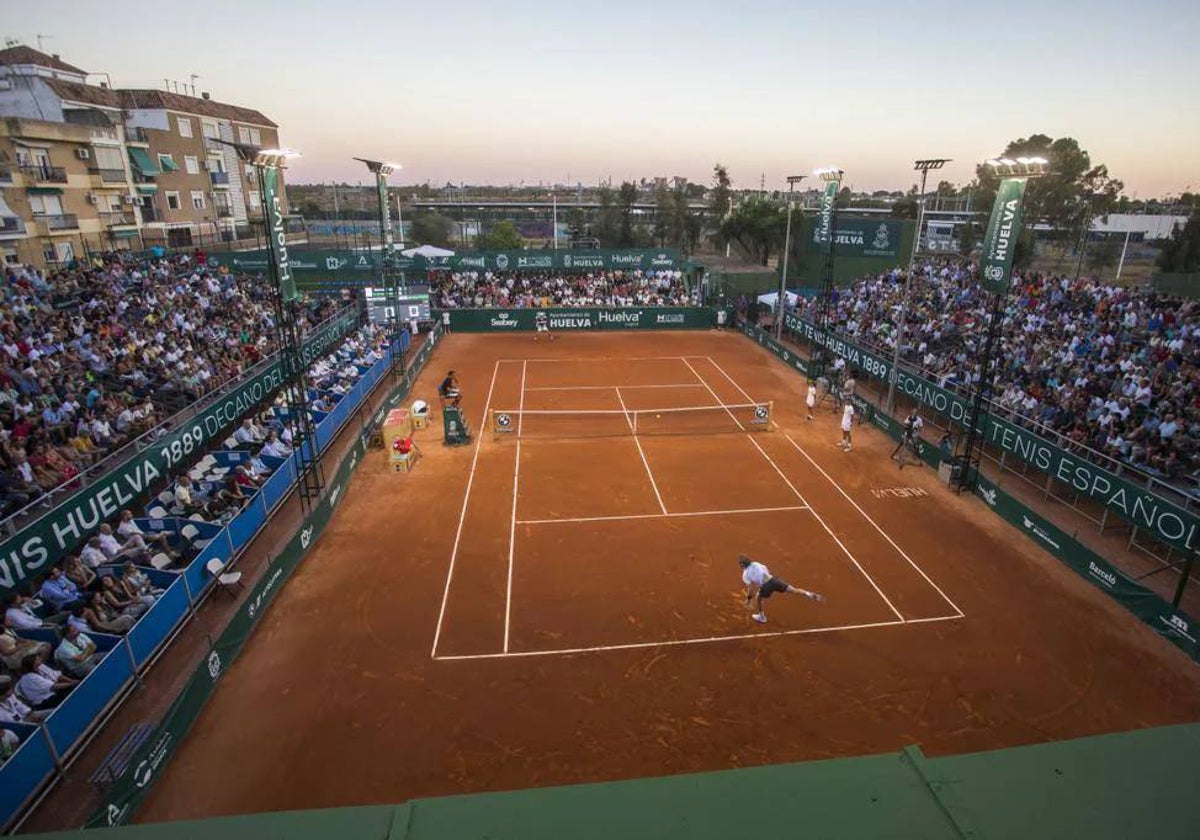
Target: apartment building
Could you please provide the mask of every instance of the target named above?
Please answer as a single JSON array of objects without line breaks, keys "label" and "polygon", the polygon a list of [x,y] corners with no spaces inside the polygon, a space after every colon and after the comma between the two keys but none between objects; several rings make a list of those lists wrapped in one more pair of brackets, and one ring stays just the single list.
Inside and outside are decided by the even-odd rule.
[{"label": "apartment building", "polygon": [[0,252],[5,262],[52,268],[96,252],[156,246],[189,247],[252,237],[256,220],[261,227],[262,205],[255,174],[224,141],[267,147],[279,146],[278,127],[258,111],[213,101],[206,93],[199,97],[154,90],[114,89],[105,82],[89,84],[90,74],[55,57],[21,45],[0,51]]}]

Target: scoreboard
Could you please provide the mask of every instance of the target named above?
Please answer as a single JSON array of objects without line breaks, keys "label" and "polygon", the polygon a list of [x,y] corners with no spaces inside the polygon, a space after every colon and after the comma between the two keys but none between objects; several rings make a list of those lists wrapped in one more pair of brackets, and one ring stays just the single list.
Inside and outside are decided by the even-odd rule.
[{"label": "scoreboard", "polygon": [[[431,319],[429,286],[425,285],[398,286],[396,298],[398,305],[398,320],[406,323],[413,320],[426,321]],[[381,287],[366,287],[364,291],[371,323],[387,323],[391,318],[392,301],[388,299],[387,291]]]}]

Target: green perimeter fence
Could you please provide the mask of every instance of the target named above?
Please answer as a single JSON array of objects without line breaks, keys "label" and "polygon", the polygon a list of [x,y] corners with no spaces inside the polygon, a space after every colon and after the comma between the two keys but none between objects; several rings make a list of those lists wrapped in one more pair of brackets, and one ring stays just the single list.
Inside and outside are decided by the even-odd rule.
[{"label": "green perimeter fence", "polygon": [[[546,313],[550,330],[568,331],[617,329],[622,330],[704,329],[717,325],[719,309],[711,307],[681,307],[646,307],[608,308],[592,307],[531,309],[453,309],[441,310],[438,317],[452,330],[466,332],[509,332],[534,330],[537,312]],[[731,313],[726,309],[726,317],[731,319]]]},{"label": "green perimeter fence", "polygon": [[326,486],[326,491],[279,554],[274,557],[224,630],[212,645],[181,693],[162,718],[153,734],[129,761],[127,770],[106,791],[103,803],[88,820],[87,827],[116,826],[127,822],[176,751],[229,666],[237,657],[266,611],[329,522],[356,468],[364,458],[372,428],[382,423],[387,411],[399,405],[408,394],[413,381],[428,362],[440,334],[440,328],[434,330],[415,355],[401,382],[361,430],[349,451],[344,455]]},{"label": "green perimeter fence", "polygon": [[[1103,590],[1157,633],[1172,642],[1195,661],[1200,663],[1200,646],[1197,642],[1197,629],[1190,617],[1147,588],[1129,578],[1115,566],[989,480],[980,475],[974,492],[988,507],[1095,586]],[[849,364],[885,383],[891,362],[831,335],[828,341],[815,341],[821,330],[806,322],[794,318],[789,327],[795,334],[814,339],[814,344],[823,344],[845,358]],[[965,415],[965,400],[905,373],[909,385],[904,391],[927,407],[932,407],[960,421]],[[767,349],[799,373],[808,375],[808,360],[758,327],[743,322],[740,327],[743,333]],[[904,423],[859,396],[853,400],[864,422],[870,422],[898,442],[901,437]],[[922,440],[918,446],[919,455],[926,464],[937,469],[948,454]],[[991,422],[1012,425],[991,417]],[[1060,451],[1059,458],[1074,457]],[[1043,440],[1042,447],[1053,446]]]}]

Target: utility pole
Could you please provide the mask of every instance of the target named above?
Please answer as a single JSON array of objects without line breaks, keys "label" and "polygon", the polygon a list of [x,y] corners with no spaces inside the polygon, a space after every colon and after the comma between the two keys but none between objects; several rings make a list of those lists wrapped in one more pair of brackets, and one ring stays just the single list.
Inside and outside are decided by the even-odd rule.
[{"label": "utility pole", "polygon": [[779,295],[776,308],[775,333],[776,340],[780,340],[784,320],[788,266],[793,206],[793,190],[795,185],[800,183],[806,176],[800,175],[796,176],[787,176],[788,189],[788,204],[786,230],[779,290]]}]

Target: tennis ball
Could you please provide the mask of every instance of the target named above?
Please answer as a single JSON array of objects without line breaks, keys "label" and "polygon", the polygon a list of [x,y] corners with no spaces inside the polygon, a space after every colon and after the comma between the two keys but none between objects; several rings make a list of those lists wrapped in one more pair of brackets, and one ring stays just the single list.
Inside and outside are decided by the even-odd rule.
[{"label": "tennis ball", "polygon": [[660,419],[661,417],[661,415],[659,414],[657,414],[655,415],[656,419]]}]

